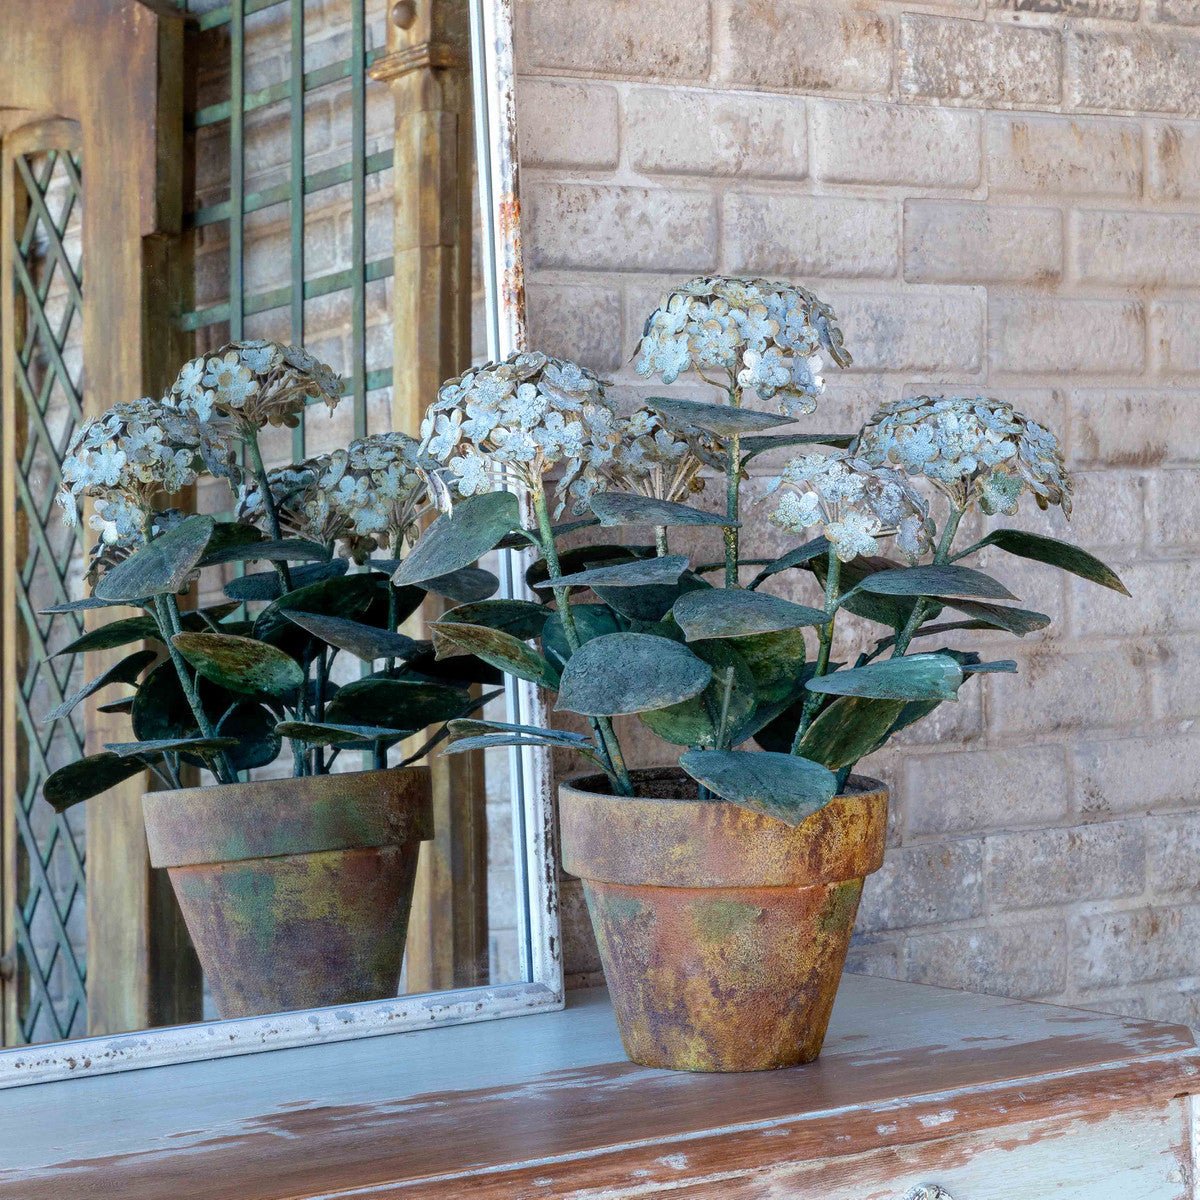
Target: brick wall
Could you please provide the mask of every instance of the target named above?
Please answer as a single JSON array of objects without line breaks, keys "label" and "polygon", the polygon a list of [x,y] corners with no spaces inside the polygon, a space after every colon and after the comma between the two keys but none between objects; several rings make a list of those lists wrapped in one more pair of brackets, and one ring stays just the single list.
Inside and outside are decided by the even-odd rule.
[{"label": "brick wall", "polygon": [[[519,111],[532,337],[542,348],[577,358],[616,380],[615,396],[632,400],[639,386],[627,363],[644,319],[667,284],[703,271],[752,272],[802,280],[836,305],[857,363],[836,377],[817,423],[855,427],[879,401],[926,389],[984,391],[1009,397],[1062,433],[1078,484],[1075,522],[1026,514],[1027,527],[1073,539],[1112,561],[1135,594],[1131,601],[1015,559],[992,563],[1026,603],[1055,617],[1045,635],[986,644],[1020,659],[1021,675],[988,677],[866,766],[894,787],[892,844],[864,899],[852,965],[858,971],[1200,1023],[1200,786],[1200,616],[1192,598],[1200,571],[1200,420],[1195,411],[1200,334],[1200,2],[1189,0],[941,0],[924,3],[809,4],[798,0],[679,0],[666,8],[634,0],[518,0]],[[598,967],[577,884],[564,889],[569,972],[590,978]],[[787,545],[759,530],[751,554]],[[666,757],[639,739],[639,753]]]}]

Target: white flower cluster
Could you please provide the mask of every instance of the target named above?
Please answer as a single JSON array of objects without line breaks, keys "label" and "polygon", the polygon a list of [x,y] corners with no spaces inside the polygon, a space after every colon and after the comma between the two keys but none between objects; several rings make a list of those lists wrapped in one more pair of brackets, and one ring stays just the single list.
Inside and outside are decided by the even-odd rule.
[{"label": "white flower cluster", "polygon": [[683,502],[704,489],[705,481],[701,473],[705,465],[721,466],[720,459],[711,439],[698,430],[680,427],[668,428],[658,413],[649,408],[641,408],[619,424],[619,442],[607,474],[618,489],[672,502]]},{"label": "white flower cluster", "polygon": [[769,518],[774,525],[799,535],[818,525],[843,562],[875,552],[877,539],[893,536],[897,547],[910,563],[916,563],[929,549],[934,530],[926,502],[898,472],[873,465],[847,451],[808,454],[791,460],[771,489],[783,489],[777,506]]},{"label": "white flower cluster", "polygon": [[1071,506],[1071,484],[1057,439],[1050,431],[1003,402],[988,398],[936,397],[923,396],[887,404],[865,425],[852,448],[853,452],[874,466],[897,466],[909,474],[927,477],[948,494],[960,509],[977,500],[985,514],[1015,514],[1022,494],[1028,490],[1042,509],[1058,503],[1069,518]]},{"label": "white flower cluster", "polygon": [[[328,546],[341,541],[348,556],[361,563],[382,546],[398,550],[402,540],[415,541],[417,521],[428,501],[418,443],[408,436],[390,431],[356,440],[346,449],[314,457],[301,463],[271,471],[268,477],[282,533],[306,538]],[[255,483],[242,488],[237,509],[238,519],[266,528],[267,520],[261,488]]]},{"label": "white flower cluster", "polygon": [[176,493],[195,482],[206,458],[205,433],[191,415],[181,411],[168,399],[161,401],[147,398],[116,404],[101,416],[83,424],[72,437],[62,464],[62,486],[55,499],[64,510],[64,523],[74,526],[78,520],[80,496],[96,499],[95,510],[88,522],[110,546],[140,535],[144,521],[158,495]]},{"label": "white flower cluster", "polygon": [[781,412],[793,417],[811,413],[824,390],[822,349],[842,368],[851,363],[832,309],[803,287],[751,278],[701,277],[670,292],[646,322],[636,369],[643,376],[658,374],[667,385],[691,369],[707,380],[706,370],[726,371],[730,388],[740,388],[743,399],[777,400]]},{"label": "white flower cluster", "polygon": [[227,344],[214,354],[197,357],[183,366],[170,392],[181,408],[205,423],[216,413],[228,417],[245,430],[258,430],[270,424],[295,428],[310,401],[323,401],[331,411],[342,397],[343,385],[339,376],[328,366],[300,348],[267,341],[246,341]]},{"label": "white flower cluster", "polygon": [[569,497],[578,512],[602,485],[602,473],[608,468],[619,440],[618,420],[604,396],[602,384],[593,373],[570,362],[536,352],[523,352],[470,370],[444,384],[421,424],[421,453],[448,469],[451,484],[462,497],[489,491],[498,486],[494,468],[503,467],[528,486],[540,486],[543,476],[556,465],[563,467],[556,488],[560,514]]}]

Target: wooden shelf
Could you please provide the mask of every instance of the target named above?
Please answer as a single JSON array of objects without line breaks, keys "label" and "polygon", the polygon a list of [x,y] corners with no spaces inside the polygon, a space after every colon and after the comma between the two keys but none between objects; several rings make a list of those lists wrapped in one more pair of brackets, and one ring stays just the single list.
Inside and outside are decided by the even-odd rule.
[{"label": "wooden shelf", "polygon": [[589,1189],[654,1189],[688,1178],[726,1178],[788,1164],[859,1156],[977,1136],[1019,1123],[1093,1123],[1125,1110],[1152,1110],[1198,1089],[1200,1053],[1186,1028],[862,977],[846,977],[823,1057],[813,1065],[780,1072],[729,1076],[675,1074],[638,1067],[625,1061],[604,991],[576,993],[564,1012],[18,1088],[0,1094],[0,1198],[60,1200],[107,1195],[136,1200],[275,1200],[353,1191],[355,1198],[562,1196]]}]

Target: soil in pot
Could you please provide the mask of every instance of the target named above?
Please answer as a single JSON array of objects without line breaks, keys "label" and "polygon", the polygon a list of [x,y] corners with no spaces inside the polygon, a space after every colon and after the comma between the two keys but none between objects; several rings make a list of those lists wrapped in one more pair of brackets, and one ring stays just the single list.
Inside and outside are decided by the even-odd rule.
[{"label": "soil in pot", "polygon": [[146,794],[143,804],[152,865],[166,868],[219,1013],[224,1017],[240,1017],[393,997],[398,988],[421,839],[432,837],[432,812],[428,768],[401,769],[263,781]]},{"label": "soil in pot", "polygon": [[571,780],[559,789],[564,868],[581,878],[625,1049],[631,1060],[649,1066],[698,1071],[750,1071],[792,1066],[814,1060],[820,1052],[837,991],[865,877],[882,865],[888,793],[877,781],[852,776],[844,793],[796,828],[720,800],[698,800],[696,784],[676,768],[633,771],[637,797],[612,796],[603,775]]}]

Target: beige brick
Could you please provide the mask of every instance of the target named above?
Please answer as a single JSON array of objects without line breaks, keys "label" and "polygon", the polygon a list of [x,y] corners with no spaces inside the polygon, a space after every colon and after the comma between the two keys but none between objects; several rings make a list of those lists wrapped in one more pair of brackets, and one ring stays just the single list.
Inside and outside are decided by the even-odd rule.
[{"label": "beige brick", "polygon": [[869,371],[947,371],[976,372],[982,367],[984,327],[982,294],[965,288],[930,292],[850,293],[830,297],[846,336],[846,343],[854,357],[854,369]]},{"label": "beige brick", "polygon": [[1191,26],[1200,25],[1200,0],[1147,0],[1148,16],[1153,20],[1161,23]]},{"label": "beige brick", "polygon": [[1021,525],[1108,556],[1128,560],[1136,556],[1144,540],[1147,500],[1145,478],[1139,473],[1110,470],[1073,472],[1074,500],[1072,517],[1069,523],[1063,520],[1057,508],[1040,515],[1032,505]]},{"label": "beige brick", "polygon": [[1180,597],[1194,595],[1200,582],[1200,561],[1186,560],[1133,563],[1115,567],[1135,600],[1108,589],[1077,579],[1072,580],[1071,607],[1074,631],[1083,636],[1146,636],[1200,631],[1200,605],[1180,602]]},{"label": "beige brick", "polygon": [[988,910],[1037,908],[1074,901],[1135,896],[1144,891],[1146,868],[1146,843],[1141,823],[1136,821],[1095,823],[1069,829],[1037,829],[997,835],[985,839],[985,875]]},{"label": "beige brick", "polygon": [[1151,476],[1149,482],[1149,519],[1150,539],[1153,546],[1170,551],[1185,550],[1200,552],[1200,469],[1159,470]]},{"label": "beige brick", "polygon": [[1056,30],[919,14],[904,14],[901,18],[900,88],[902,93],[944,99],[980,101],[999,105],[1056,103],[1060,100],[1062,66],[1059,34]]},{"label": "beige brick", "polygon": [[1101,816],[1151,811],[1158,809],[1200,805],[1200,738],[1177,733],[1164,736],[1086,742],[1074,747],[1075,809],[1083,815]]},{"label": "beige brick", "polygon": [[908,200],[904,210],[904,273],[909,282],[960,282],[1021,281],[1045,284],[1061,275],[1063,253],[1061,213],[1056,209],[1005,207],[996,204],[931,200]]},{"label": "beige brick", "polygon": [[906,977],[914,982],[1021,998],[1048,996],[1063,990],[1066,985],[1066,928],[1061,922],[1015,924],[923,934],[906,939]]},{"label": "beige brick", "polygon": [[523,72],[611,73],[618,78],[705,79],[710,71],[710,21],[708,0],[683,0],[674,6],[667,20],[659,10],[641,0],[520,0],[515,7],[517,69]]},{"label": "beige brick", "polygon": [[[972,565],[1001,580],[1008,589],[1019,598],[1021,605],[1050,617],[1052,623],[1044,633],[1029,635],[1018,643],[1007,634],[978,635],[990,638],[998,657],[1007,657],[1018,645],[1028,647],[1046,640],[1054,641],[1065,638],[1067,614],[1065,573],[1054,567],[997,551],[989,550],[970,560]],[[1033,521],[1026,515],[1019,520],[1021,527],[1028,527]],[[1058,529],[1056,535],[1064,538],[1064,530]],[[1006,519],[1002,524],[1011,525],[1013,519]]]},{"label": "beige brick", "polygon": [[764,178],[803,179],[807,172],[807,130],[804,100],[790,97],[722,95],[714,91],[644,88],[630,91],[625,105],[627,152],[631,166],[640,171],[695,175],[755,176]]},{"label": "beige brick", "polygon": [[617,270],[667,270],[697,272],[713,269],[717,242],[716,198],[706,192],[537,181],[527,189],[527,217],[524,234],[533,267],[578,267]]},{"label": "beige brick", "polygon": [[[887,93],[891,84],[893,30],[889,19],[865,10],[842,9],[798,0],[717,0],[718,43],[727,47],[717,69],[722,80],[736,85],[770,89],[864,93]],[[679,16],[673,11],[667,23],[675,26]]]},{"label": "beige brick", "polygon": [[1155,302],[1150,308],[1151,338],[1157,370],[1164,375],[1175,376],[1200,374],[1200,303],[1183,301]]},{"label": "beige brick", "polygon": [[619,288],[543,284],[535,282],[529,286],[527,294],[529,338],[530,345],[551,354],[570,359],[602,373],[618,368],[627,356],[622,337],[621,297]]},{"label": "beige brick", "polygon": [[1067,373],[1136,375],[1142,371],[1145,360],[1143,305],[1126,300],[1069,300],[1024,296],[994,296],[990,297],[989,327],[991,364],[996,370],[1017,373]]},{"label": "beige brick", "polygon": [[1182,465],[1200,462],[1200,422],[1197,418],[1197,399],[1187,392],[1135,389],[1105,390],[1084,389],[1076,392],[1072,409],[1071,458],[1081,464],[1151,467],[1161,464]]},{"label": "beige brick", "polygon": [[857,935],[852,940],[845,967],[846,973],[895,979],[901,978],[900,963],[901,946],[898,940],[882,939]]},{"label": "beige brick", "polygon": [[992,191],[999,192],[1138,196],[1142,186],[1142,137],[1140,128],[1131,122],[1081,116],[1074,117],[992,114],[986,117],[985,143],[988,180]]},{"label": "beige brick", "polygon": [[1187,213],[1171,214],[1088,211],[1073,213],[1074,269],[1078,278],[1086,282],[1158,286],[1194,286],[1200,283],[1200,215]]},{"label": "beige brick", "polygon": [[1156,714],[1163,719],[1187,721],[1189,730],[1194,719],[1200,716],[1200,638],[1176,635],[1165,639],[1156,644],[1158,660],[1154,675]]},{"label": "beige brick", "polygon": [[905,762],[904,803],[907,836],[935,835],[956,832],[975,832],[1060,821],[1068,812],[1069,794],[1063,749],[1055,746],[1027,746],[1008,749],[993,749],[912,757]]},{"label": "beige brick", "polygon": [[866,881],[856,927],[866,933],[967,919],[981,915],[983,908],[982,841],[957,840],[943,843],[894,848],[887,851],[882,868]]},{"label": "beige brick", "polygon": [[1200,893],[1200,811],[1151,817],[1144,822],[1147,850],[1146,874],[1148,887],[1155,894],[1177,892]]},{"label": "beige brick", "polygon": [[1200,42],[1195,36],[1163,31],[1117,32],[1111,29],[1067,29],[1066,97],[1072,107],[1118,111],[1185,113],[1200,112],[1200,75],[1195,68]]},{"label": "beige brick", "polygon": [[1058,14],[1077,17],[1088,17],[1115,20],[1137,20],[1139,0],[988,0],[988,8],[995,10],[1025,13]]},{"label": "beige brick", "polygon": [[523,165],[583,168],[615,167],[619,154],[619,114],[616,88],[603,84],[527,79],[522,79],[517,87],[517,117],[520,134],[520,152]]},{"label": "beige brick", "polygon": [[1200,931],[1200,906],[1150,908],[1080,917],[1073,924],[1071,935],[1072,976],[1083,986],[1127,984],[1195,973],[1195,950]]},{"label": "beige brick", "polygon": [[725,196],[724,217],[726,268],[735,273],[749,273],[854,277],[890,277],[896,273],[899,257],[899,209],[891,201],[770,194],[737,193]]},{"label": "beige brick", "polygon": [[917,722],[906,727],[896,737],[896,746],[923,746],[953,743],[968,744],[983,735],[982,689],[976,685],[969,683],[960,691],[957,701],[940,704],[934,711]]},{"label": "beige brick", "polygon": [[810,106],[813,135],[813,176],[828,182],[956,188],[973,188],[979,183],[981,172],[980,117],[978,113],[877,102],[861,103],[814,101]]},{"label": "beige brick", "polygon": [[1101,656],[1092,650],[1067,653],[1048,643],[1027,652],[1023,648],[1011,655],[1019,661],[1019,674],[988,676],[986,701],[993,730],[1007,734],[1049,733],[1059,729],[1130,727],[1147,720],[1150,712],[1149,676],[1144,652],[1136,646],[1116,643]]}]

